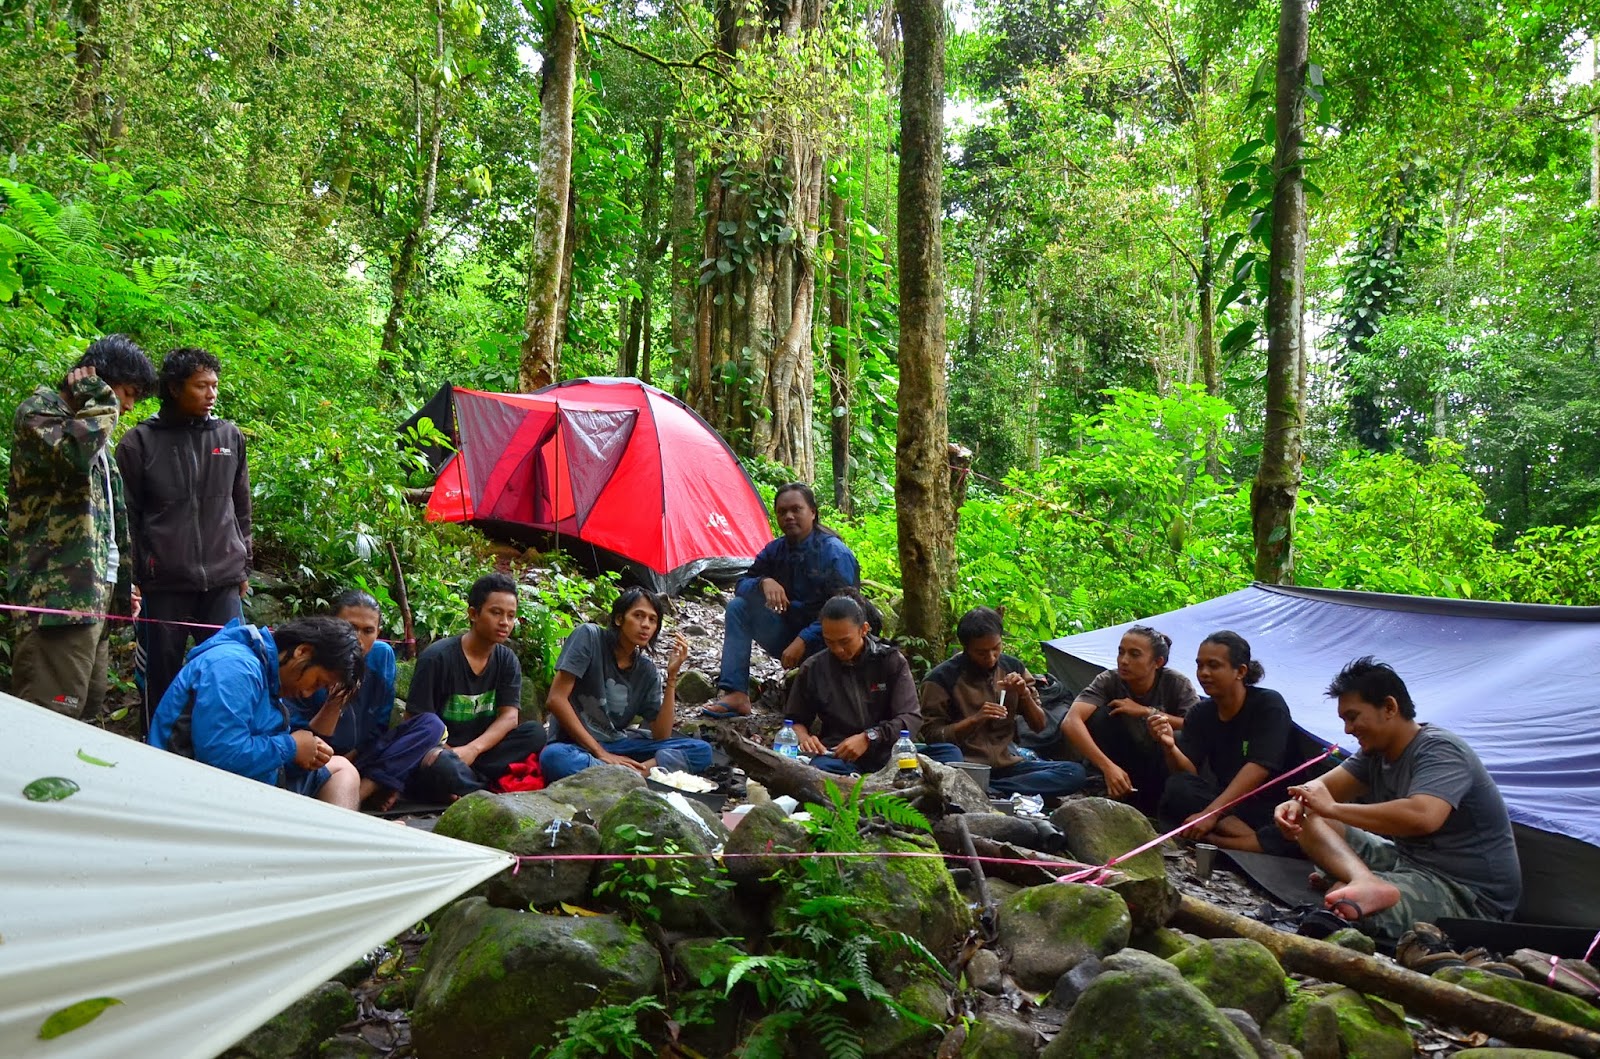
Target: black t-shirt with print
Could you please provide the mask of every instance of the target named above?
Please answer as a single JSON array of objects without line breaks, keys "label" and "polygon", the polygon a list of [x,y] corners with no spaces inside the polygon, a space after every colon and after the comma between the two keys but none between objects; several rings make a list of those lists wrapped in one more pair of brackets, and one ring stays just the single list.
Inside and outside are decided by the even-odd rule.
[{"label": "black t-shirt with print", "polygon": [[437,713],[446,724],[449,745],[460,746],[480,737],[493,721],[498,710],[505,706],[521,706],[521,667],[513,651],[504,644],[496,644],[482,673],[474,673],[461,646],[462,636],[456,635],[434,643],[418,657],[407,701],[407,711]]}]

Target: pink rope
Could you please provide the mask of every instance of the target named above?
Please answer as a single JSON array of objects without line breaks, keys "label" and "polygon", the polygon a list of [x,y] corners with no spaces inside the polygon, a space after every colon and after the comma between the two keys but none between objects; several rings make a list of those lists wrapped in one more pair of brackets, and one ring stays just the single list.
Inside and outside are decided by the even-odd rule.
[{"label": "pink rope", "polygon": [[1048,869],[1084,867],[1080,862],[1053,860],[1035,860],[1022,858],[972,857],[939,851],[818,851],[808,852],[775,851],[752,853],[725,853],[718,855],[689,853],[549,854],[517,855],[513,875],[517,874],[523,862],[613,862],[636,861],[699,860],[710,858],[722,860],[763,859],[947,859],[963,862],[977,861],[987,864],[1033,866]]},{"label": "pink rope", "polygon": [[[1256,788],[1241,795],[1223,805],[1185,822],[1178,827],[1137,847],[1110,859],[1103,865],[1090,867],[1069,875],[1058,877],[1057,882],[1070,883],[1080,882],[1088,885],[1100,885],[1110,874],[1110,870],[1116,865],[1152,849],[1183,832],[1197,823],[1218,816],[1247,799],[1327,759],[1338,750],[1337,746],[1330,746],[1319,756],[1268,780]],[[1595,941],[1600,945],[1600,934]]]},{"label": "pink rope", "polygon": [[1585,963],[1590,961],[1597,948],[1600,948],[1600,932],[1597,932],[1594,938],[1591,942],[1584,956]]},{"label": "pink rope", "polygon": [[[166,619],[157,619],[81,610],[7,604],[0,604],[0,611],[49,615],[56,615],[100,621],[110,621],[171,626],[214,631],[222,629],[223,625]],[[413,645],[417,642],[413,639],[395,639],[381,638],[385,643]]]}]

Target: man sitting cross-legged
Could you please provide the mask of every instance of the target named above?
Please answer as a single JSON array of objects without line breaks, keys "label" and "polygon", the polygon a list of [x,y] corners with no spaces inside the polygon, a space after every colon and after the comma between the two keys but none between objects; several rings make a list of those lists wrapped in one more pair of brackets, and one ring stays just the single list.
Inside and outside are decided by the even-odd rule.
[{"label": "man sitting cross-legged", "polygon": [[1418,922],[1433,922],[1440,917],[1510,918],[1520,898],[1522,880],[1510,823],[1500,792],[1474,752],[1455,733],[1415,721],[1415,708],[1405,684],[1392,668],[1368,656],[1349,663],[1332,682],[1327,695],[1336,699],[1346,732],[1357,739],[1359,752],[1323,777],[1288,789],[1291,799],[1277,806],[1275,822],[1332,881],[1324,903],[1368,934],[1392,942]]},{"label": "man sitting cross-legged", "polygon": [[507,575],[495,573],[479,578],[468,591],[468,631],[434,643],[418,657],[407,699],[408,713],[437,713],[447,726],[447,749],[414,771],[411,786],[420,796],[447,802],[497,782],[515,765],[541,752],[547,734],[541,722],[520,722],[521,664],[507,643],[517,620],[517,584]]},{"label": "man sitting cross-legged", "polygon": [[[544,780],[554,782],[597,764],[620,765],[646,775],[655,765],[668,772],[703,773],[713,762],[712,746],[700,739],[673,735],[677,676],[689,652],[689,641],[679,632],[668,650],[666,682],[648,652],[658,644],[665,607],[664,598],[636,587],[623,590],[612,608],[608,626],[585,622],[570,634],[556,662],[556,672],[545,705],[557,724],[553,739],[539,757]],[[637,720],[649,722],[648,732],[637,732],[629,727]]]},{"label": "man sitting cross-legged", "polygon": [[[802,754],[812,755],[811,766],[831,773],[847,775],[884,768],[902,729],[916,737],[921,725],[921,713],[908,663],[896,647],[872,637],[863,606],[850,596],[834,596],[820,610],[821,635],[827,649],[802,663],[790,692],[785,718],[793,721]],[[961,751],[952,744],[942,743],[919,748],[920,753],[940,762],[962,761]]]},{"label": "man sitting cross-legged", "polygon": [[1027,794],[1065,796],[1084,786],[1087,771],[1077,762],[1028,760],[1016,753],[1014,742],[1018,716],[1036,733],[1048,725],[1035,683],[1021,660],[1003,653],[1002,615],[990,608],[980,607],[968,611],[957,624],[957,636],[963,651],[930,671],[920,688],[925,738],[957,744],[966,760],[991,765],[989,789],[1002,795]]}]

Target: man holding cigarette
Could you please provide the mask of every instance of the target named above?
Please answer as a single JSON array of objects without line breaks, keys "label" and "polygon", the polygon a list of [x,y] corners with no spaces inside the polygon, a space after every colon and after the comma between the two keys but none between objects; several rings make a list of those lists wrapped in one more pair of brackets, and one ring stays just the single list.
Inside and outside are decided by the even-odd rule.
[{"label": "man holding cigarette", "polygon": [[1034,681],[1021,660],[1003,653],[1003,627],[1000,613],[981,606],[964,614],[956,628],[963,650],[928,673],[921,687],[920,699],[923,718],[923,737],[930,742],[952,743],[960,747],[965,760],[991,765],[989,789],[1000,795],[1022,794],[1058,797],[1076,792],[1086,781],[1086,770],[1078,762],[1031,760],[1019,754],[1013,740],[1019,714],[1034,732],[1042,731],[1048,723]]}]

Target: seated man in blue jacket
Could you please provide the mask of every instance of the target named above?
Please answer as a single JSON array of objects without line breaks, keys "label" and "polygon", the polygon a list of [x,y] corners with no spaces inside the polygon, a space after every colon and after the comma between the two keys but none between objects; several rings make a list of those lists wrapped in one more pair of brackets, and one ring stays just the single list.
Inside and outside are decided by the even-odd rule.
[{"label": "seated man in blue jacket", "polygon": [[[233,621],[208,640],[194,647],[153,714],[150,744],[234,773],[351,809],[358,808],[360,776],[348,760],[334,756],[328,743],[307,729],[292,730],[285,699],[304,699],[323,691],[358,688],[365,668],[357,633],[348,622],[327,616],[292,620],[274,630]],[[338,713],[338,698],[334,697],[334,717],[324,718],[326,731]]]},{"label": "seated man in blue jacket", "polygon": [[726,606],[725,634],[718,685],[721,692],[717,701],[701,712],[708,717],[725,718],[751,713],[748,689],[752,643],[759,643],[769,654],[780,659],[785,669],[796,669],[806,658],[824,649],[819,613],[824,603],[846,588],[860,588],[860,572],[856,557],[838,535],[818,522],[818,508],[813,490],[799,482],[781,485],[774,496],[774,512],[782,535],[762,548]]}]

